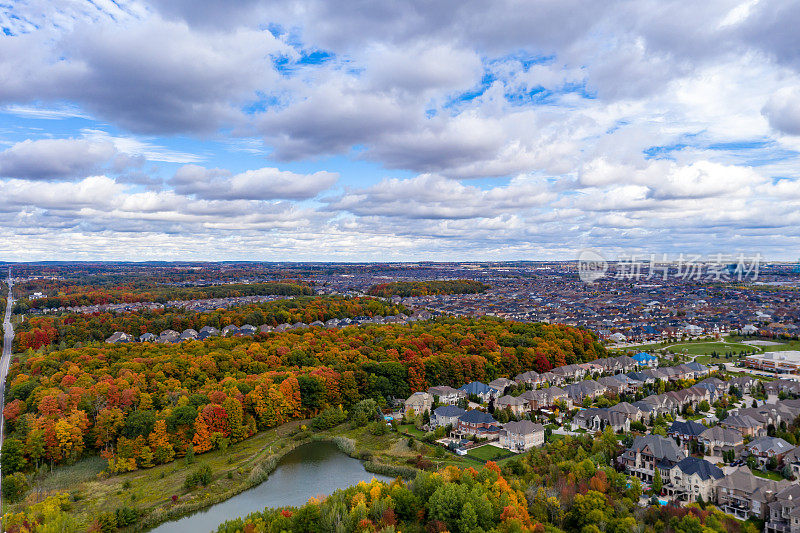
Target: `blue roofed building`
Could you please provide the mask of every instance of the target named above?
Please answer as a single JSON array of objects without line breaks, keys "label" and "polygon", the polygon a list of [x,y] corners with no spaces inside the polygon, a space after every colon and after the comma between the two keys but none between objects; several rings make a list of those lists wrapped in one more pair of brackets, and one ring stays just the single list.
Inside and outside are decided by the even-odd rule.
[{"label": "blue roofed building", "polygon": [[658,359],[655,355],[649,354],[645,352],[641,352],[631,357],[642,367],[658,367]]},{"label": "blue roofed building", "polygon": [[467,393],[467,395],[477,395],[481,400],[481,402],[487,402],[495,398],[499,395],[499,391],[481,382],[472,382],[462,386],[458,389]]}]

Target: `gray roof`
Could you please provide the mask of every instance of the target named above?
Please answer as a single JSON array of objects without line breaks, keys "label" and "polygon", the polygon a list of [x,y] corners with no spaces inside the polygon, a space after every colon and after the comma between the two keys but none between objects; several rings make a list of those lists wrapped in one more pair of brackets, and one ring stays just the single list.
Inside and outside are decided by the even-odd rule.
[{"label": "gray roof", "polygon": [[755,451],[758,453],[763,453],[772,452],[776,454],[783,454],[791,450],[795,447],[783,439],[776,437],[770,437],[766,436],[755,439],[747,445],[747,449]]},{"label": "gray roof", "polygon": [[718,426],[714,426],[707,429],[700,435],[701,438],[720,442],[724,442],[741,443],[743,440],[743,436],[741,432],[735,429]]},{"label": "gray roof", "polygon": [[684,422],[676,421],[672,423],[667,433],[675,433],[683,435],[698,436],[704,432],[707,428],[702,424],[690,420]]},{"label": "gray roof", "polygon": [[673,439],[658,435],[637,436],[630,450],[641,450],[646,447],[650,449],[653,455],[657,459],[665,459],[677,463],[686,456]]},{"label": "gray roof", "polygon": [[610,411],[615,412],[621,412],[631,414],[635,414],[640,411],[637,407],[627,402],[621,402],[609,408]]},{"label": "gray roof", "polygon": [[724,475],[722,470],[708,461],[694,457],[686,457],[676,464],[675,466],[688,475],[696,474],[703,480],[712,479],[721,479]]},{"label": "gray roof", "polygon": [[456,406],[447,405],[445,406],[441,406],[434,410],[435,416],[440,417],[447,417],[445,418],[454,417],[459,417],[466,413],[466,410],[463,409]]},{"label": "gray roof", "polygon": [[721,422],[722,425],[734,427],[749,428],[759,428],[763,426],[756,420],[748,415],[734,415],[726,418]]},{"label": "gray roof", "polygon": [[497,424],[496,420],[488,413],[477,410],[470,410],[458,418],[465,423],[478,424]]},{"label": "gray roof", "polygon": [[508,433],[519,434],[530,434],[540,432],[544,432],[545,429],[543,425],[534,423],[529,420],[524,420],[520,421],[510,422],[503,426]]}]

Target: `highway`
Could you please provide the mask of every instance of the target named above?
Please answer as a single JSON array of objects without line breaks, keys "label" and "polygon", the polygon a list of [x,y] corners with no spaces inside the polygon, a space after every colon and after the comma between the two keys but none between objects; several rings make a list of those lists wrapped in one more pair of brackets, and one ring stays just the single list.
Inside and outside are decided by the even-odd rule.
[{"label": "highway", "polygon": [[[2,448],[4,433],[4,418],[1,410],[5,402],[5,383],[10,364],[14,334],[13,328],[11,322],[11,311],[13,303],[12,292],[12,284],[9,271],[7,304],[3,323],[4,335],[2,354],[0,361],[0,398],[3,402],[0,402],[0,450]],[[2,495],[0,492],[0,509],[2,509]],[[0,485],[2,482],[2,474],[0,471]],[[0,454],[0,465],[2,461],[2,457]]]}]

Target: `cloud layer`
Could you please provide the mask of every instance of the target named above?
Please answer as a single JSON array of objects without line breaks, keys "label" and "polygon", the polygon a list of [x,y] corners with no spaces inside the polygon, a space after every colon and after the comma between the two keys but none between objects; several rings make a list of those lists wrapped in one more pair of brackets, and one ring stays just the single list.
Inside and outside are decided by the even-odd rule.
[{"label": "cloud layer", "polygon": [[0,245],[0,256],[15,259],[75,258],[342,259],[507,259],[574,258],[576,250],[590,245],[610,252],[760,252],[769,257],[794,260],[800,241],[800,160],[800,9],[795,1],[637,1],[544,0],[531,5],[512,1],[381,2],[325,0],[258,2],[133,1],[106,3],[22,1],[0,9],[0,113],[6,119],[0,135],[0,224],[9,238]]}]

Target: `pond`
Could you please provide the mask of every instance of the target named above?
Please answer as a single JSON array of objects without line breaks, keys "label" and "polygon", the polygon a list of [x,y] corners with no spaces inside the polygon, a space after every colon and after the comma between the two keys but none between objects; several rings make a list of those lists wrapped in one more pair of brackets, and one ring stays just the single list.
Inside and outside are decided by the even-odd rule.
[{"label": "pond", "polygon": [[328,442],[313,442],[297,448],[285,456],[267,480],[255,487],[239,494],[230,499],[188,516],[161,525],[150,531],[153,533],[214,532],[219,525],[228,520],[262,510],[266,507],[298,506],[306,503],[309,498],[321,495],[328,495],[338,489],[345,488],[363,481],[369,482],[373,477],[380,480],[391,481],[389,477],[370,473],[365,470],[362,462],[341,452],[335,444]]}]

